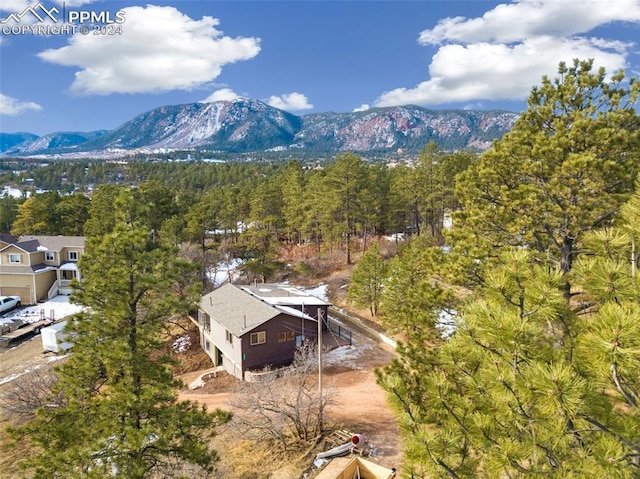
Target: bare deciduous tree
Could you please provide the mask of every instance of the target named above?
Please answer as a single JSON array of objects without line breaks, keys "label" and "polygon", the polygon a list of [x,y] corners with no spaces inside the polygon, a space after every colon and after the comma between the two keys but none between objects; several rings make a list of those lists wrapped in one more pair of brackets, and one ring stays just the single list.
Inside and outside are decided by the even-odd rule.
[{"label": "bare deciduous tree", "polygon": [[43,407],[58,407],[62,405],[64,400],[61,394],[52,392],[52,387],[58,380],[57,376],[50,366],[37,369],[15,379],[5,386],[3,393],[0,396],[0,408],[14,423],[18,424],[26,422],[34,417],[36,409]]},{"label": "bare deciduous tree", "polygon": [[292,366],[277,370],[265,368],[263,377],[258,382],[244,382],[240,384],[238,393],[232,405],[239,411],[234,417],[234,422],[243,433],[256,440],[272,439],[278,441],[287,450],[294,444],[302,442],[306,443],[318,437],[321,431],[320,414],[332,400],[331,390],[318,391],[316,353],[315,345],[306,343],[297,350]]}]

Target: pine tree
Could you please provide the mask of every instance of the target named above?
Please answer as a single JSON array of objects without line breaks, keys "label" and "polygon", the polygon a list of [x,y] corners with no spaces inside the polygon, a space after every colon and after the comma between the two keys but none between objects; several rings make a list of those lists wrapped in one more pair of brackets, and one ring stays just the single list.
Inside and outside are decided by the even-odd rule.
[{"label": "pine tree", "polygon": [[16,235],[54,235],[61,234],[60,223],[56,210],[61,200],[60,195],[56,192],[46,192],[39,194],[34,194],[18,207],[18,211],[11,232]]},{"label": "pine tree", "polygon": [[[542,259],[558,265],[566,272],[570,270],[576,253],[575,246],[586,231],[609,225],[621,204],[630,196],[637,173],[640,155],[640,118],[635,108],[640,84],[633,78],[626,80],[623,72],[618,72],[607,83],[604,69],[594,70],[592,61],[576,61],[570,67],[561,62],[555,81],[544,77],[541,86],[533,88],[529,98],[527,111],[522,114],[511,131],[482,156],[479,162],[463,174],[455,186],[464,210],[456,217],[456,227],[452,233],[453,254],[460,252],[459,261],[466,260],[467,281],[482,277],[483,266],[490,268],[502,247],[522,246],[539,251]],[[568,283],[565,288],[567,296],[571,287]]]},{"label": "pine tree", "polygon": [[301,163],[296,161],[290,161],[280,179],[282,194],[282,212],[288,235],[290,241],[301,243],[302,237],[301,238],[304,222],[304,218],[307,212],[303,199],[304,198],[305,184],[304,172]]},{"label": "pine tree", "polygon": [[350,152],[337,157],[335,163],[326,168],[326,174],[323,182],[325,187],[322,193],[324,197],[324,205],[328,214],[327,219],[327,227],[332,229],[331,237],[340,240],[344,238],[347,264],[351,264],[352,260],[351,256],[352,248],[351,240],[355,233],[357,224],[361,223],[363,206],[361,202],[361,195],[366,186],[367,173],[366,166],[360,157]]},{"label": "pine tree", "polygon": [[74,194],[61,197],[59,204],[56,207],[55,213],[58,217],[58,221],[60,225],[60,234],[71,236],[83,236],[84,225],[89,216],[90,200],[83,193],[76,193]]},{"label": "pine tree", "polygon": [[18,213],[18,209],[21,202],[20,200],[9,195],[4,195],[0,200],[0,232],[7,232],[11,231],[13,223],[15,222]]},{"label": "pine tree", "polygon": [[408,476],[430,478],[512,477],[557,478],[606,477],[629,478],[637,477],[640,437],[640,383],[637,372],[640,367],[640,307],[635,296],[635,280],[631,275],[629,235],[600,231],[587,234],[584,243],[587,258],[578,259],[572,275],[590,309],[578,315],[565,300],[563,288],[564,273],[559,267],[551,269],[538,263],[533,252],[516,249],[501,254],[501,266],[488,273],[482,295],[459,310],[456,334],[436,348],[426,347],[425,339],[412,332],[400,350],[401,356],[380,375],[380,383],[387,391],[400,416],[400,425],[405,434],[405,470]]},{"label": "pine tree", "polygon": [[110,184],[102,184],[97,187],[92,196],[89,208],[89,217],[84,226],[84,234],[88,237],[100,237],[111,232],[115,225],[115,219],[113,206],[119,191],[120,187]]},{"label": "pine tree", "polygon": [[[406,473],[411,477],[532,477],[536,478],[637,477],[640,452],[640,394],[639,313],[636,274],[638,221],[640,217],[640,197],[636,196],[622,208],[623,224],[613,229],[622,206],[632,191],[640,150],[639,117],[634,108],[639,85],[619,72],[606,84],[603,70],[592,72],[592,62],[575,62],[573,67],[559,66],[560,79],[553,82],[545,78],[542,87],[533,89],[528,108],[514,128],[457,181],[456,190],[464,209],[457,217],[449,253],[414,252],[397,271],[392,270],[388,290],[410,298],[423,288],[423,303],[414,302],[387,319],[403,334],[398,359],[378,376],[399,411],[405,438]],[[443,279],[473,287],[458,297],[467,302],[457,305],[456,331],[449,340],[434,341],[432,324],[437,311],[442,308]],[[413,272],[421,259],[431,259],[421,272],[427,280],[401,283],[403,271]]]},{"label": "pine tree", "polygon": [[63,407],[40,409],[34,421],[13,432],[15,438],[24,433],[39,453],[25,460],[25,466],[33,470],[34,478],[111,477],[144,478],[156,474],[162,477],[181,477],[180,469],[189,462],[207,471],[212,471],[216,455],[208,446],[207,436],[212,434],[214,424],[226,417],[218,411],[212,415],[195,403],[177,401],[177,388],[181,384],[172,377],[170,360],[161,350],[166,321],[171,315],[186,311],[198,292],[189,288],[194,268],[176,258],[175,251],[154,244],[149,226],[145,221],[149,212],[135,201],[130,190],[121,190],[115,205],[115,227],[111,233],[89,239],[86,251],[80,262],[84,280],[77,285],[72,300],[88,308],[71,320],[66,329],[73,342],[72,355],[56,370],[60,379],[54,389],[54,394],[61,394],[64,399]]},{"label": "pine tree", "polygon": [[389,263],[387,276],[384,280],[381,302],[381,315],[384,326],[390,332],[405,338],[405,343],[416,342],[420,348],[426,342],[432,345],[440,342],[441,335],[437,328],[442,314],[454,310],[458,301],[454,291],[441,281],[433,272],[439,270],[439,265],[444,262],[446,257],[440,248],[433,248],[431,238],[424,236],[419,236],[410,242],[399,255],[393,258]]},{"label": "pine tree", "polygon": [[382,295],[383,282],[387,277],[388,266],[383,257],[377,243],[374,243],[362,257],[354,269],[351,279],[352,281],[348,291],[348,297],[349,301],[358,306],[368,308],[372,316],[376,316],[378,313]]}]

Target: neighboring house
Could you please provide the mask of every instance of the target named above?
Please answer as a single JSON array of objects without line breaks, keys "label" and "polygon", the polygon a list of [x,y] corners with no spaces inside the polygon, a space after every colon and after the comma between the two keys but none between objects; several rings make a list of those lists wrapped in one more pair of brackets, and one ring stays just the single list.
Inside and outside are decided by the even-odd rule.
[{"label": "neighboring house", "polygon": [[20,296],[22,304],[35,304],[39,301],[47,300],[59,294],[71,294],[70,284],[73,279],[82,279],[77,264],[84,251],[85,237],[55,236],[22,236],[19,240],[12,242],[6,242],[0,237],[0,295],[13,295]]},{"label": "neighboring house", "polygon": [[[318,331],[318,317],[326,320],[329,303],[287,285],[265,284],[256,284],[249,286],[226,284],[202,297],[198,313],[201,345],[211,358],[215,366],[223,366],[226,371],[240,379],[245,379],[246,371],[257,371],[268,365],[277,366],[292,363],[296,349],[305,340],[316,342]],[[322,322],[323,330],[327,330],[326,323]]]},{"label": "neighboring house", "polygon": [[15,243],[19,241],[19,238],[8,233],[0,233],[0,249],[1,249],[9,244]]}]

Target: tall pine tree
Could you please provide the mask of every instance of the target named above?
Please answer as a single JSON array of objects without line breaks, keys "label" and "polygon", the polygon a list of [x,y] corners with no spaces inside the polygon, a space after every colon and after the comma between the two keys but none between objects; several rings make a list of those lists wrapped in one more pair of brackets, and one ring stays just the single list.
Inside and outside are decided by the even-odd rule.
[{"label": "tall pine tree", "polygon": [[162,477],[181,477],[181,468],[190,463],[206,471],[212,471],[216,455],[209,447],[207,439],[216,422],[226,417],[218,411],[212,415],[196,403],[177,401],[178,381],[173,378],[170,359],[160,350],[167,318],[187,310],[198,291],[183,287],[192,282],[193,268],[176,258],[175,252],[153,242],[146,209],[135,202],[131,190],[121,190],[115,204],[115,226],[111,233],[89,239],[86,251],[80,262],[84,279],[76,288],[72,300],[88,308],[71,320],[66,329],[73,342],[72,354],[57,370],[59,380],[53,392],[64,396],[64,407],[39,409],[36,420],[13,432],[15,436],[26,435],[39,453],[23,461],[34,473],[34,478],[88,478],[120,476],[129,478]]},{"label": "tall pine tree", "polygon": [[352,276],[352,282],[348,291],[348,300],[361,307],[365,307],[369,309],[372,316],[377,316],[381,300],[383,283],[386,278],[388,267],[377,243],[374,243],[362,257],[354,269]]},{"label": "tall pine tree", "polygon": [[[608,83],[604,69],[595,70],[592,61],[575,61],[571,67],[561,63],[555,81],[544,77],[541,86],[533,88],[529,98],[527,111],[522,114],[511,131],[482,156],[480,161],[466,171],[456,184],[456,192],[463,207],[453,232],[453,253],[466,262],[466,278],[460,278],[469,283],[482,276],[484,267],[490,267],[502,247],[523,246],[541,252],[541,257],[559,266],[565,272],[570,270],[576,254],[576,247],[585,231],[609,225],[621,204],[630,196],[637,173],[640,156],[640,117],[636,110],[639,84],[632,78],[627,80],[622,72],[616,73]],[[568,296],[570,286],[567,282],[565,291]]]},{"label": "tall pine tree", "polygon": [[[561,64],[558,78],[532,90],[528,109],[509,133],[458,179],[456,189],[464,209],[457,219],[448,253],[424,253],[423,258],[439,258],[428,266],[428,281],[407,284],[407,297],[423,288],[434,304],[416,304],[416,314],[405,311],[391,319],[403,335],[398,359],[378,377],[399,411],[405,438],[405,467],[409,477],[504,477],[519,478],[638,477],[640,430],[638,407],[640,398],[639,310],[635,272],[640,198],[636,197],[623,210],[625,227],[612,229],[621,207],[632,191],[640,151],[639,118],[635,108],[639,85],[619,72],[606,84],[604,71],[592,72],[592,62],[575,62],[571,68]],[[455,280],[474,289],[458,296],[467,303],[458,307],[455,335],[445,341],[434,341],[428,332],[440,302],[443,279]],[[402,271],[392,270],[389,292],[400,292]]]}]

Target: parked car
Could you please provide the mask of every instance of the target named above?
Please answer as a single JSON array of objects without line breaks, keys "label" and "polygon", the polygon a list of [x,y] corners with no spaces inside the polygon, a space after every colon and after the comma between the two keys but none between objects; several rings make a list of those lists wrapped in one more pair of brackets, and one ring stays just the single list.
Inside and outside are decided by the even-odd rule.
[{"label": "parked car", "polygon": [[18,296],[0,296],[0,313],[3,313],[21,305],[21,298]]}]

